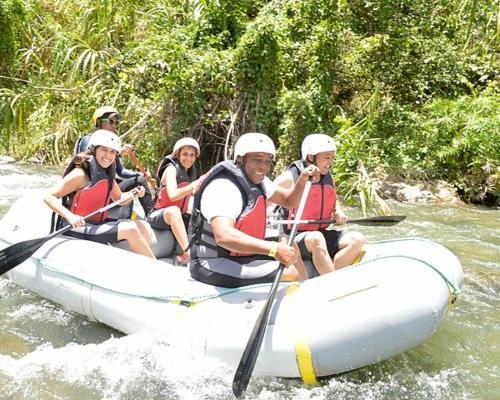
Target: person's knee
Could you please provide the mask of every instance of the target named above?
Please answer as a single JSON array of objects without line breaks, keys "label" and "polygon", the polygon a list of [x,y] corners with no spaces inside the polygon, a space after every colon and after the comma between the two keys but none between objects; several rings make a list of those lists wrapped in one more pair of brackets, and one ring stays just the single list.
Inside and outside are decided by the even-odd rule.
[{"label": "person's knee", "polygon": [[356,248],[357,250],[361,250],[364,245],[365,245],[366,241],[366,237],[360,233],[358,232],[352,232],[350,238],[351,246]]},{"label": "person's knee", "polygon": [[136,180],[136,186],[140,186],[144,187],[145,191],[145,195],[140,199],[146,200],[145,199],[152,196],[151,195],[150,189],[146,180],[143,175],[139,175]]},{"label": "person's knee", "polygon": [[322,249],[326,249],[326,241],[322,233],[317,231],[313,231],[313,232],[307,234],[305,238],[305,242],[306,246],[309,250],[313,252]]},{"label": "person's knee", "polygon": [[182,220],[182,214],[179,208],[175,206],[173,206],[165,209],[164,213],[165,217],[171,220],[177,220],[175,221]]},{"label": "person's knee", "polygon": [[120,229],[125,239],[130,240],[138,240],[142,238],[143,237],[141,232],[137,224],[132,221],[128,221],[120,224]]},{"label": "person's knee", "polygon": [[146,238],[149,244],[152,242],[153,236],[153,231],[150,224],[148,222],[144,221],[134,221],[142,235]]},{"label": "person's knee", "polygon": [[136,177],[136,181],[137,185],[140,185],[146,187],[146,180],[142,174],[140,174]]}]

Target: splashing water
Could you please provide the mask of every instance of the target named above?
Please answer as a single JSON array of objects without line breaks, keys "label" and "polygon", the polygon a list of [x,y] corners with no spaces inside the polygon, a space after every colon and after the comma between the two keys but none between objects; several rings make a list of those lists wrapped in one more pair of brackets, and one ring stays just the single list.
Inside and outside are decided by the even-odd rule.
[{"label": "splashing water", "polygon": [[[390,228],[358,227],[371,241],[404,236],[419,236],[428,238],[449,247],[461,260],[465,274],[464,292],[436,334],[419,348],[377,364],[322,381],[319,387],[307,387],[296,380],[273,378],[253,377],[247,391],[247,398],[260,400],[397,399],[500,399],[500,350],[500,299],[500,218],[498,210],[466,206],[459,207],[391,204],[394,213],[408,215],[407,221]],[[40,399],[233,399],[231,385],[234,371],[218,361],[208,358],[195,358],[180,344],[169,344],[160,336],[140,334],[126,336],[105,326],[88,320],[39,297],[4,278],[0,278],[0,399]],[[0,216],[4,213],[14,200],[32,190],[49,187],[58,181],[58,170],[16,165],[0,165]],[[351,217],[358,217],[359,210],[347,209]]]}]

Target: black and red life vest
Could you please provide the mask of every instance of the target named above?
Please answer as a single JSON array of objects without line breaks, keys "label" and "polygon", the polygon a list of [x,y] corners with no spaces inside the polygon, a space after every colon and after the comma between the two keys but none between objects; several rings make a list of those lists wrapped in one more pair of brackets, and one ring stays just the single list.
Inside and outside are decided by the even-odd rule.
[{"label": "black and red life vest", "polygon": [[[336,206],[336,190],[332,175],[329,171],[327,174],[321,176],[320,180],[312,184],[301,218],[303,220],[331,219]],[[300,174],[306,167],[303,160],[299,160],[292,163],[287,170],[291,172],[295,183]],[[325,228],[330,224],[302,224],[298,226],[298,231],[312,231]],[[284,209],[284,219],[293,219],[297,210],[296,207],[290,210]],[[291,228],[291,224],[286,227],[289,231]]]},{"label": "black and red life vest", "polygon": [[[77,215],[85,216],[100,208],[106,206],[109,202],[115,176],[115,169],[114,164],[106,169],[104,169],[98,164],[93,155],[88,158],[89,172],[89,182],[85,187],[71,194],[62,203],[73,213]],[[93,223],[105,221],[108,213],[104,212],[93,217],[88,222]]]},{"label": "black and red life vest", "polygon": [[190,199],[191,197],[191,193],[180,199],[173,202],[169,197],[167,191],[166,186],[161,184],[161,178],[165,170],[170,164],[174,166],[176,170],[177,187],[183,187],[189,184],[195,180],[197,173],[196,168],[194,165],[186,171],[182,166],[179,161],[171,156],[166,156],[160,163],[157,172],[157,178],[158,188],[154,208],[156,210],[171,206],[178,206],[182,214],[187,213]]},{"label": "black and red life vest", "polygon": [[[241,169],[232,161],[224,161],[213,167],[206,175],[201,185],[194,198],[193,215],[191,219],[190,231],[194,236],[191,256],[197,258],[207,258],[247,256],[251,254],[231,252],[217,245],[211,226],[208,222],[202,215],[200,211],[200,204],[203,192],[209,183],[216,179],[224,178],[229,180],[234,183],[239,190],[243,201],[243,206],[239,216],[236,218],[235,228],[253,237],[260,239],[265,239],[266,219],[266,199],[265,190],[262,184],[254,184],[249,180]],[[224,196],[223,192],[220,196]]]}]

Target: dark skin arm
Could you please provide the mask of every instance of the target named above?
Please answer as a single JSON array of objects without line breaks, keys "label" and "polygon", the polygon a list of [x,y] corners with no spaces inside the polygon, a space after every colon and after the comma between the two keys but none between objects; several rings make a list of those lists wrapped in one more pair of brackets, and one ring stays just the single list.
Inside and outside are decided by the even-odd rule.
[{"label": "dark skin arm", "polygon": [[224,217],[214,217],[211,221],[212,228],[217,244],[231,251],[267,255],[272,248],[277,247],[275,258],[286,266],[293,264],[297,261],[297,253],[293,248],[283,243],[263,240],[255,238],[244,233],[235,228],[235,222],[232,218]]}]

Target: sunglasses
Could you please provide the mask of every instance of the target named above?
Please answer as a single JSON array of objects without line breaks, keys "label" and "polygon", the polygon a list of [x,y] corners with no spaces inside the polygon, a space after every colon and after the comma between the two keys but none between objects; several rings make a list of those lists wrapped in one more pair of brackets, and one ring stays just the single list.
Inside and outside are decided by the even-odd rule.
[{"label": "sunglasses", "polygon": [[120,123],[120,121],[116,119],[101,118],[103,119],[100,120],[104,123],[108,123],[114,126],[118,126]]}]

